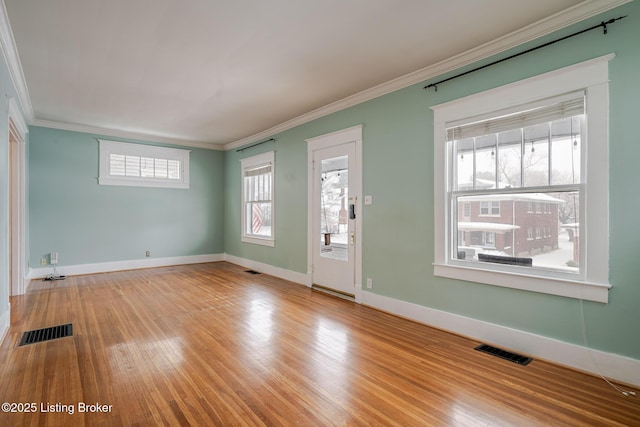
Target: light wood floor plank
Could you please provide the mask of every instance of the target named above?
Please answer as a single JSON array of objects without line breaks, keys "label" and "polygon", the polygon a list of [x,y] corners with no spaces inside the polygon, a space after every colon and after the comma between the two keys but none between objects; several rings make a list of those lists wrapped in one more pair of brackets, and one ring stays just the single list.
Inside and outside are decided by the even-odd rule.
[{"label": "light wood floor plank", "polygon": [[[0,402],[37,403],[37,413],[0,413],[0,425],[120,426],[173,425],[269,426],[372,425],[407,426],[440,425],[470,426],[485,425],[640,425],[640,398],[621,396],[601,379],[536,359],[526,368],[472,350],[480,343],[313,291],[308,288],[265,275],[249,275],[237,266],[225,262],[72,277],[60,282],[34,282],[26,295],[13,298],[11,329],[0,350]],[[73,322],[74,336],[17,348],[23,331]],[[108,413],[78,413],[79,403],[112,405]],[[73,406],[75,414],[39,411],[55,404]]]}]

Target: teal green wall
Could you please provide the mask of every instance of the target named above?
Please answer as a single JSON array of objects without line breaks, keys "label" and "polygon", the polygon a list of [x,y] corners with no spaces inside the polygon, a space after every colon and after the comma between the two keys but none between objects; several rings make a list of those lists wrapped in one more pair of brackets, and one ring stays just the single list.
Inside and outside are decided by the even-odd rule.
[{"label": "teal green wall", "polygon": [[98,138],[111,139],[128,142],[141,142],[81,133],[30,126],[29,176],[30,212],[30,263],[33,269],[40,267],[40,259],[50,252],[58,251],[60,266],[140,259],[145,258],[145,250],[150,250],[152,258],[224,253],[223,223],[224,153],[219,151],[190,148],[190,189],[180,189],[110,186],[98,185],[99,151]]},{"label": "teal green wall", "polygon": [[[277,141],[239,153],[226,152],[225,221],[225,251],[230,254],[306,274],[307,161],[305,139],[363,123],[363,194],[372,195],[374,203],[363,210],[363,277],[373,278],[374,293],[580,345],[584,345],[579,300],[434,277],[432,264],[434,258],[433,171],[433,116],[431,106],[610,53],[618,55],[610,64],[610,281],[613,285],[608,304],[584,302],[584,312],[590,347],[640,360],[640,341],[637,330],[640,319],[640,264],[638,258],[640,200],[636,195],[640,182],[636,173],[640,150],[637,127],[640,92],[640,2],[633,2],[485,61],[367,102],[275,135]],[[270,248],[240,242],[240,182],[239,159],[272,149],[276,150],[276,247]],[[621,15],[630,17],[609,26],[608,36],[596,30],[439,86],[438,92],[421,89],[426,84],[477,66]]]}]

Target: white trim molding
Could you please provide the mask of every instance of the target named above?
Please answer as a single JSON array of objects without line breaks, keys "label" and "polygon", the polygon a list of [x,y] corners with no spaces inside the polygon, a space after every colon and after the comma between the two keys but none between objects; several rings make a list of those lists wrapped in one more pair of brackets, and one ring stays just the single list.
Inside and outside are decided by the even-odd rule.
[{"label": "white trim molding", "polygon": [[17,94],[21,106],[29,123],[36,118],[35,116],[29,93],[18,52],[13,35],[5,3],[3,0],[0,9],[0,47],[9,71],[10,77]]},{"label": "white trim molding", "polygon": [[[57,266],[58,274],[69,276],[102,273],[159,267],[216,262],[224,260],[224,254],[206,254],[204,255],[198,255],[158,258],[149,258],[108,262],[87,264],[83,264],[64,266]],[[36,269],[31,269],[28,276],[29,280],[47,278],[52,272],[52,268],[38,268]]]},{"label": "white trim molding", "polygon": [[531,24],[511,33],[437,63],[365,90],[340,100],[321,107],[263,131],[224,145],[224,150],[231,150],[301,125],[370,100],[425,81],[474,63],[549,34],[627,3],[632,0],[586,0],[572,7]]},{"label": "white trim molding", "polygon": [[369,292],[363,290],[363,297],[362,304],[386,312],[440,329],[477,340],[523,353],[527,355],[597,375],[601,375],[631,385],[640,386],[640,360],[589,348],[479,320],[403,301]]},{"label": "white trim molding", "polygon": [[34,119],[29,122],[29,125],[47,128],[79,132],[103,136],[129,139],[181,146],[215,150],[224,150],[224,145],[201,141],[188,140],[173,136],[160,135],[152,133],[129,130],[107,128],[103,127],[77,124],[38,119]]},{"label": "white trim molding", "polygon": [[9,126],[7,135],[8,141],[8,156],[10,164],[10,184],[11,188],[9,208],[11,212],[10,218],[9,231],[11,238],[11,255],[9,260],[11,264],[10,295],[20,295],[25,293],[25,275],[27,271],[26,237],[26,157],[26,138],[28,129],[21,111],[14,97],[10,97],[7,106]]},{"label": "white trim molding", "polygon": [[239,257],[225,253],[223,259],[223,260],[239,266],[261,272],[285,280],[306,286],[309,280],[308,275],[304,273],[297,272],[255,261]]},{"label": "white trim molding", "polygon": [[[173,257],[159,258],[149,258],[88,264],[82,264],[66,266],[57,266],[58,274],[69,276],[92,274],[141,269],[181,265],[207,263],[224,261],[257,271],[299,284],[306,285],[308,280],[306,274],[297,272],[224,253],[212,254]],[[51,267],[31,269],[27,278],[31,280],[45,278],[53,272]]]},{"label": "white trim molding", "polygon": [[8,331],[10,327],[10,312],[11,314],[10,304],[8,304],[6,309],[0,318],[0,345],[3,343],[5,338],[6,338]]},{"label": "white trim molding", "polygon": [[14,97],[10,97],[8,101],[8,112],[9,116],[12,120],[18,131],[24,139],[29,130],[26,122],[17,102]]},{"label": "white trim molding", "polygon": [[512,288],[534,292],[544,293],[566,297],[603,303],[607,303],[611,286],[602,284],[567,280],[514,273],[502,271],[498,274],[479,268],[465,267],[443,264],[434,264],[434,275],[437,276],[503,287]]}]

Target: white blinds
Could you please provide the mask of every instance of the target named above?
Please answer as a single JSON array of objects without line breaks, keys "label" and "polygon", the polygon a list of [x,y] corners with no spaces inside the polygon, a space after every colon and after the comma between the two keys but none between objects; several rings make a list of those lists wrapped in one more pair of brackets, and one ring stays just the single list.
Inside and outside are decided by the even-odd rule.
[{"label": "white blinds", "polygon": [[543,106],[487,119],[459,125],[447,128],[447,141],[459,140],[474,137],[493,134],[543,123],[584,114],[585,110],[584,105],[584,95],[579,92],[575,97],[548,105]]},{"label": "white blinds", "polygon": [[244,171],[244,176],[247,177],[262,175],[270,173],[272,168],[270,163],[269,165],[265,165],[252,169],[248,169]]},{"label": "white blinds", "polygon": [[178,160],[144,157],[139,156],[118,154],[111,153],[109,157],[109,174],[112,176],[120,176],[150,178],[177,180],[181,180],[181,162]]}]

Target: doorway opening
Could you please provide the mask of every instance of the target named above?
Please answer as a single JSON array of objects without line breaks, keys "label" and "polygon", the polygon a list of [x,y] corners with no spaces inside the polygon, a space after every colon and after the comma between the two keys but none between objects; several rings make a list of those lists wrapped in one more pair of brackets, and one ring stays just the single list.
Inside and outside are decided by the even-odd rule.
[{"label": "doorway opening", "polygon": [[26,255],[25,246],[25,165],[26,160],[25,151],[25,141],[27,130],[26,125],[12,98],[9,103],[8,133],[9,167],[9,267],[9,296],[25,294]]}]

